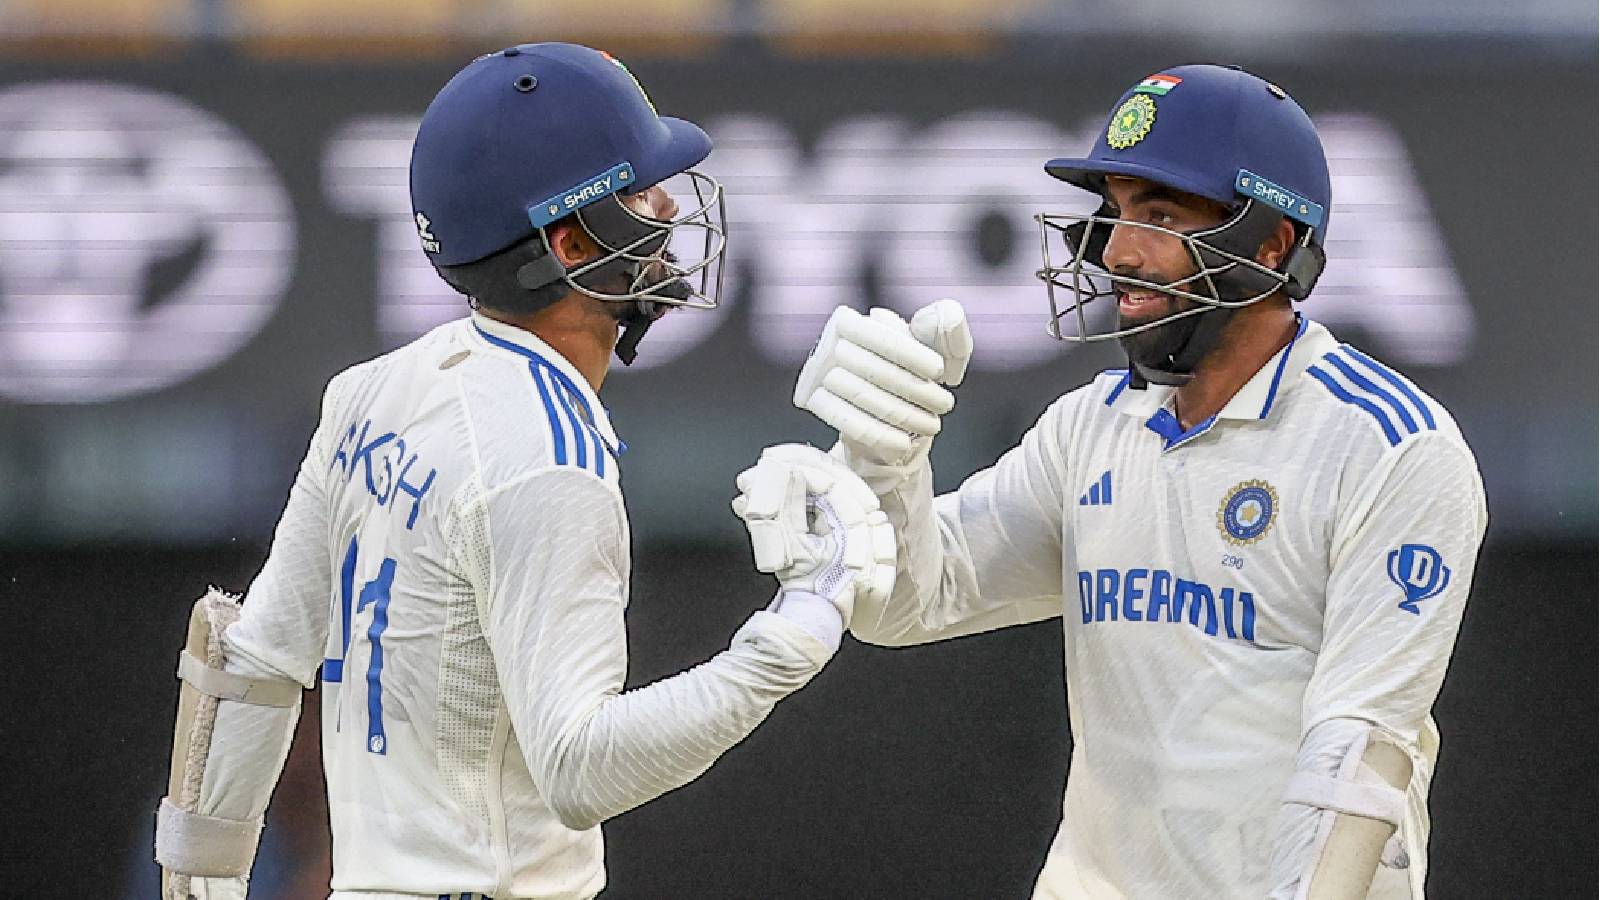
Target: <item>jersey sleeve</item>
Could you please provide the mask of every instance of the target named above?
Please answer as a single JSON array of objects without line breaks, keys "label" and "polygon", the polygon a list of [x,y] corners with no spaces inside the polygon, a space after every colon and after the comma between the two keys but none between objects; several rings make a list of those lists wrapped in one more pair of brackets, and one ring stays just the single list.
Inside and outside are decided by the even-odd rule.
[{"label": "jersey sleeve", "polygon": [[1339,518],[1332,545],[1321,648],[1303,703],[1305,733],[1329,718],[1353,718],[1367,720],[1414,744],[1439,691],[1464,610],[1488,516],[1481,480],[1472,454],[1459,440],[1442,434],[1426,436],[1407,445],[1376,469]]},{"label": "jersey sleeve", "polygon": [[283,513],[277,525],[265,563],[247,591],[240,619],[225,633],[229,650],[251,658],[259,667],[296,680],[308,688],[313,687],[326,644],[329,605],[334,583],[329,533],[330,500],[328,494],[328,476],[337,436],[338,399],[349,372],[333,378],[325,393],[320,421],[296,476]]},{"label": "jersey sleeve", "polygon": [[1069,395],[1048,409],[1023,438],[991,467],[972,475],[954,492],[934,498],[931,468],[927,460],[880,496],[882,506],[897,531],[897,577],[894,592],[885,603],[871,605],[858,597],[850,630],[864,642],[893,646],[926,643],[1045,619],[1062,614],[1063,486],[1059,428],[1076,395]]},{"label": "jersey sleeve", "polygon": [[691,670],[624,693],[627,659],[624,617],[629,566],[626,522],[620,494],[597,477],[575,468],[544,469],[487,493],[483,505],[491,549],[485,570],[468,574],[484,606],[483,622],[513,727],[539,789],[553,812],[569,828],[586,829],[691,781],[762,721],[777,701],[805,684],[826,663],[830,651],[802,628],[771,612],[759,611],[736,633],[730,648]]},{"label": "jersey sleeve", "polygon": [[[1414,762],[1410,805],[1419,807],[1431,769],[1432,732],[1428,717],[1443,680],[1463,614],[1487,520],[1484,492],[1474,459],[1465,445],[1451,435],[1431,434],[1406,444],[1380,463],[1355,492],[1338,519],[1332,543],[1321,648],[1303,700],[1302,742],[1296,760],[1297,771],[1334,778],[1349,747],[1374,728],[1404,749]],[[1322,822],[1332,813],[1301,803],[1283,804],[1272,861],[1274,897],[1296,897]]]},{"label": "jersey sleeve", "polygon": [[[239,619],[223,635],[226,671],[254,678],[293,680],[310,689],[323,654],[333,580],[328,533],[329,508],[326,475],[333,450],[340,386],[345,376],[337,376],[326,389],[319,423],[291,488],[285,509],[277,525],[266,561],[247,591]],[[238,820],[254,819],[262,816],[285,761],[298,717],[298,707],[286,708],[222,702],[219,706],[200,791],[198,813]]]}]

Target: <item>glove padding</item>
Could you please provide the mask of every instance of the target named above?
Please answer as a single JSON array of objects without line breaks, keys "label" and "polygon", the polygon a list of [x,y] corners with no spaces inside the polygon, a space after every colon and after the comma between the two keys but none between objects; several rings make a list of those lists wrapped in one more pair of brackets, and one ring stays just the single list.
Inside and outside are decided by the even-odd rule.
[{"label": "glove padding", "polygon": [[801,371],[795,390],[795,406],[810,411],[837,431],[854,456],[879,465],[904,466],[923,456],[940,428],[939,417],[953,409],[954,395],[940,385],[957,386],[963,378],[972,352],[972,340],[963,308],[955,300],[941,299],[915,313],[909,325],[890,309],[873,308],[866,317],[843,305],[834,311]]},{"label": "glove padding", "polygon": [[852,472],[817,448],[797,443],[766,448],[755,466],[741,473],[735,481],[741,492],[731,505],[750,533],[757,570],[776,575],[783,591],[816,594],[832,603],[848,628],[857,596],[884,603],[892,592],[895,573],[895,542],[893,530],[872,491]]}]

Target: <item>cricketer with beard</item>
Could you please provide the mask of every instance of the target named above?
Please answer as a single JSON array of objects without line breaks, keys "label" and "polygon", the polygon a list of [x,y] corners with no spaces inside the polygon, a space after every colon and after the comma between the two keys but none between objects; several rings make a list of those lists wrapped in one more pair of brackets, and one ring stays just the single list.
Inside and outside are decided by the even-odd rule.
[{"label": "cricketer with beard", "polygon": [[1086,157],[1050,160],[1047,173],[1102,200],[1093,215],[1040,215],[1051,332],[1067,341],[1118,340],[1129,362],[1060,397],[1008,453],[950,493],[934,497],[928,450],[973,348],[961,305],[942,299],[904,322],[891,312],[837,310],[801,374],[795,400],[841,433],[832,455],[871,484],[898,533],[896,590],[883,604],[857,604],[850,631],[866,642],[900,647],[1060,617],[1073,748],[1060,826],[1037,881],[1036,898],[1416,898],[1424,895],[1429,829],[1427,798],[1440,740],[1430,714],[1454,646],[1487,518],[1476,460],[1448,412],[1409,380],[1296,311],[1320,275],[1332,205],[1327,163],[1312,120],[1280,87],[1237,68],[1196,64],[1162,71],[1127,90]]}]

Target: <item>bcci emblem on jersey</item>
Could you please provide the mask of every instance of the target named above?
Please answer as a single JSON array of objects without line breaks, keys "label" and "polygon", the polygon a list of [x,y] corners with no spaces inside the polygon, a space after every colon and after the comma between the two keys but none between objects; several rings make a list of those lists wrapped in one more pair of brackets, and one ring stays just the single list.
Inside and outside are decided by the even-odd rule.
[{"label": "bcci emblem on jersey", "polygon": [[1278,504],[1278,498],[1274,488],[1263,480],[1249,480],[1236,485],[1225,496],[1218,513],[1218,528],[1225,540],[1239,546],[1255,543],[1264,537],[1272,524]]},{"label": "bcci emblem on jersey", "polygon": [[1399,604],[1399,608],[1417,615],[1421,614],[1417,604],[1438,595],[1448,586],[1452,571],[1443,564],[1441,555],[1432,547],[1416,544],[1406,544],[1388,554],[1387,563],[1388,574],[1392,581],[1404,591],[1406,599]]}]

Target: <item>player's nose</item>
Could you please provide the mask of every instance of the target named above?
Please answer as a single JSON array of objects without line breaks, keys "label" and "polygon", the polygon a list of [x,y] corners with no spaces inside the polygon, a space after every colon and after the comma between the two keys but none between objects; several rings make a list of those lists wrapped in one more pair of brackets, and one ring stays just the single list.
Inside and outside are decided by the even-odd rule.
[{"label": "player's nose", "polygon": [[1112,272],[1121,269],[1140,270],[1144,261],[1139,246],[1141,242],[1139,233],[1142,229],[1119,222],[1113,226],[1102,255],[1105,269]]},{"label": "player's nose", "polygon": [[675,218],[680,211],[676,200],[662,188],[657,187],[658,195],[654,204],[657,218],[667,220]]}]

